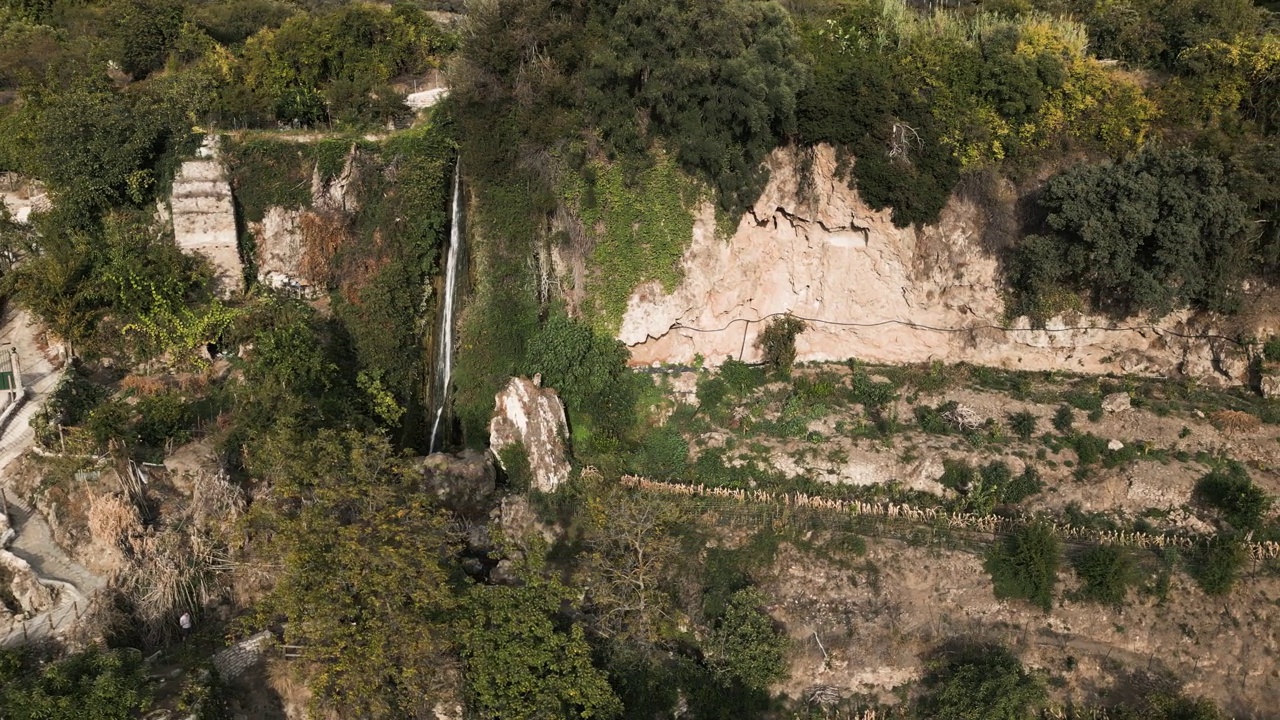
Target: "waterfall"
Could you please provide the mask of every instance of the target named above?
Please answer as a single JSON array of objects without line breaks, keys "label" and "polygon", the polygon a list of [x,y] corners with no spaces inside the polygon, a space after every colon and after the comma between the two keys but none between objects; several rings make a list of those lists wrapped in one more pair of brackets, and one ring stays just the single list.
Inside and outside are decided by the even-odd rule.
[{"label": "waterfall", "polygon": [[436,345],[435,376],[435,399],[436,411],[429,444],[429,453],[434,453],[441,424],[447,405],[448,395],[452,380],[453,351],[454,341],[453,335],[458,263],[462,243],[461,222],[461,192],[460,163],[455,165],[451,212],[451,222],[444,281],[444,298],[440,315],[440,322]]}]

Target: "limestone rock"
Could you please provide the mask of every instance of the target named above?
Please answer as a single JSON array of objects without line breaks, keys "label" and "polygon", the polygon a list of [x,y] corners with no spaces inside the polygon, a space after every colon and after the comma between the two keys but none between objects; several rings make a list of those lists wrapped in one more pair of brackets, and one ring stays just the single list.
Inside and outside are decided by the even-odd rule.
[{"label": "limestone rock", "polygon": [[[681,261],[682,280],[669,292],[656,283],[645,283],[633,291],[617,337],[631,348],[633,365],[690,364],[699,353],[712,365],[730,357],[750,362],[760,359],[755,339],[769,315],[786,312],[814,320],[797,339],[797,361],[830,361],[855,357],[875,363],[901,364],[941,360],[1023,370],[1174,375],[1183,365],[1188,376],[1216,385],[1247,380],[1240,348],[1212,346],[1221,329],[1213,316],[1185,311],[1168,314],[1154,324],[1144,317],[1117,322],[1104,316],[1057,317],[1036,330],[1025,317],[1007,323],[998,260],[983,244],[989,214],[971,200],[954,196],[932,226],[900,228],[893,225],[891,210],[874,211],[840,176],[835,150],[820,146],[814,153],[811,178],[801,178],[796,150],[776,150],[769,160],[770,180],[754,206],[740,219],[727,241],[717,232],[714,208],[707,203],[698,210],[691,242]],[[565,281],[578,286],[575,273],[565,272]],[[571,258],[558,264],[565,269],[576,267]]]},{"label": "limestone rock", "polygon": [[1280,374],[1265,374],[1261,377],[1260,384],[1260,388],[1263,398],[1272,399],[1280,396]]},{"label": "limestone rock", "polygon": [[1126,411],[1131,409],[1131,399],[1128,393],[1120,392],[1110,394],[1104,397],[1101,404],[1103,412],[1114,413]]},{"label": "limestone rock", "polygon": [[15,173],[0,173],[0,208],[8,211],[12,220],[20,224],[28,224],[32,213],[46,212],[52,208],[45,186],[38,181]]},{"label": "limestone rock", "polygon": [[175,243],[185,252],[205,256],[214,268],[219,294],[225,298],[243,292],[243,266],[239,255],[237,231],[231,190],[226,169],[218,156],[218,138],[214,135],[208,135],[196,158],[183,163],[173,182],[170,204]]},{"label": "limestone rock", "polygon": [[6,550],[0,550],[0,574],[10,577],[9,591],[21,607],[22,611],[29,616],[46,610],[54,606],[57,599],[55,590],[40,583],[37,575],[31,566],[23,559]]},{"label": "limestone rock", "polygon": [[[517,444],[522,445],[529,460],[532,487],[548,493],[569,478],[570,466],[566,456],[563,438],[567,435],[567,421],[562,405],[555,390],[540,388],[527,378],[515,377],[495,397],[495,415],[490,424],[490,446],[501,465],[501,451]],[[512,468],[502,467],[509,472]]]},{"label": "limestone rock", "polygon": [[311,293],[311,282],[302,269],[305,246],[301,226],[302,211],[273,206],[265,211],[262,222],[250,225],[256,242],[256,256],[259,282],[276,289],[290,289],[305,296]]},{"label": "limestone rock", "polygon": [[1108,446],[1108,450],[1113,451],[1118,451],[1123,450],[1125,446],[1124,443],[1119,440],[1114,439],[1109,441]]},{"label": "limestone rock", "polygon": [[496,471],[490,459],[481,452],[469,450],[457,455],[437,453],[422,459],[419,466],[427,489],[437,495],[444,506],[464,516],[474,516],[487,510],[490,499],[496,489]]}]

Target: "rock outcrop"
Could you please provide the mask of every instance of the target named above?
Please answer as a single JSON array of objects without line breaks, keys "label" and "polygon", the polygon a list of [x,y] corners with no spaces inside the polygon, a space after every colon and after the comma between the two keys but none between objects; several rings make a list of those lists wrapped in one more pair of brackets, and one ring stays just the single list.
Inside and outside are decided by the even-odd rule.
[{"label": "rock outcrop", "polygon": [[170,204],[175,243],[185,252],[198,254],[207,258],[214,268],[219,294],[226,299],[244,290],[243,267],[239,253],[235,216],[230,185],[226,169],[219,158],[217,136],[208,135],[200,149],[197,158],[184,162],[173,182]]},{"label": "rock outcrop", "polygon": [[28,615],[33,615],[53,607],[57,600],[56,591],[40,582],[38,576],[27,561],[6,550],[0,550],[0,577],[8,578],[8,588],[2,588],[16,601],[21,611]]},{"label": "rock outcrop", "polygon": [[52,208],[44,185],[38,181],[10,172],[0,173],[0,206],[7,210],[14,221],[20,224],[29,223],[32,212],[46,212]]},{"label": "rock outcrop", "polygon": [[755,339],[767,318],[787,311],[808,320],[809,329],[797,338],[797,360],[839,360],[855,357],[873,362],[911,363],[941,360],[1027,370],[1065,370],[1086,373],[1182,374],[1221,384],[1244,381],[1248,371],[1246,353],[1225,337],[1218,319],[1181,311],[1154,322],[1139,318],[1118,322],[1095,316],[1052,319],[1044,329],[1032,329],[1025,318],[1006,323],[997,259],[982,246],[984,211],[968,200],[953,197],[936,226],[897,228],[889,211],[874,211],[838,175],[834,150],[822,146],[815,153],[810,184],[799,183],[794,151],[778,150],[770,159],[772,179],[727,242],[716,234],[713,208],[700,208],[692,241],[682,260],[684,278],[670,294],[651,282],[633,292],[619,334],[636,364],[692,362],[699,353],[714,365],[727,357],[758,361]]},{"label": "rock outcrop", "polygon": [[310,208],[289,208],[274,206],[266,208],[262,221],[250,224],[250,231],[255,240],[258,281],[273,288],[291,290],[306,298],[318,295],[331,250],[332,238],[345,232],[349,217],[360,209],[356,186],[358,182],[358,153],[353,145],[347,156],[342,170],[334,177],[327,180],[322,177],[318,166],[312,169]]},{"label": "rock outcrop", "polygon": [[509,473],[514,470],[503,463],[502,454],[505,449],[518,445],[522,447],[528,458],[531,487],[549,493],[569,478],[570,465],[565,454],[564,439],[567,433],[567,422],[562,403],[554,390],[541,388],[538,384],[528,378],[514,377],[495,397],[495,413],[490,425],[490,446],[503,469]]},{"label": "rock outcrop", "polygon": [[427,489],[439,497],[443,506],[463,516],[478,516],[488,511],[492,496],[496,489],[496,472],[490,458],[481,452],[467,450],[456,456],[438,453],[423,458],[419,465]]}]

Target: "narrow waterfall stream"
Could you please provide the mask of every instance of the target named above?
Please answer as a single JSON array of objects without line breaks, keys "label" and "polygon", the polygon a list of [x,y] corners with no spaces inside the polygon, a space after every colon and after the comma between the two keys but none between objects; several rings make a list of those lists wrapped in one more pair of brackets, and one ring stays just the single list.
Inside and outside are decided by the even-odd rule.
[{"label": "narrow waterfall stream", "polygon": [[434,396],[435,414],[429,444],[429,453],[435,453],[439,439],[441,424],[447,408],[448,395],[451,387],[454,343],[453,333],[459,257],[462,244],[461,219],[462,215],[460,163],[456,163],[453,186],[450,233],[444,280],[444,298],[441,310],[436,345]]}]

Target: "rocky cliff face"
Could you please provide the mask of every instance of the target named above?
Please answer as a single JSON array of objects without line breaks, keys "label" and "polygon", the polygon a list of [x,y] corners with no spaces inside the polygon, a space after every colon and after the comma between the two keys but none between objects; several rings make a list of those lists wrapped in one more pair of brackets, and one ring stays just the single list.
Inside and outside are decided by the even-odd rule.
[{"label": "rocky cliff face", "polygon": [[701,208],[692,241],[683,258],[684,279],[669,295],[654,283],[639,287],[632,296],[618,337],[630,347],[634,363],[690,363],[698,353],[715,365],[728,357],[753,361],[760,359],[753,342],[769,316],[789,312],[808,320],[809,329],[797,339],[798,360],[839,360],[853,357],[883,363],[965,362],[1023,370],[1066,370],[1085,373],[1183,374],[1216,384],[1243,381],[1249,369],[1245,349],[1222,337],[1220,319],[1183,312],[1152,322],[1137,317],[1120,323],[1096,315],[1053,319],[1044,330],[1032,330],[1025,318],[1006,324],[997,260],[981,246],[983,214],[973,203],[953,198],[936,226],[901,229],[892,224],[889,211],[873,211],[837,174],[834,150],[820,147],[813,162],[811,189],[801,192],[794,151],[778,150],[770,159],[772,181],[727,241],[716,236],[712,208]]},{"label": "rocky cliff face", "polygon": [[331,251],[324,238],[342,234],[350,216],[360,209],[355,186],[357,181],[356,150],[354,145],[348,154],[342,171],[335,177],[326,181],[317,167],[312,171],[310,207],[303,208],[268,207],[261,222],[251,223],[249,229],[255,240],[257,250],[256,261],[259,282],[274,288],[291,290],[305,297],[316,297],[324,283],[323,272]]}]

